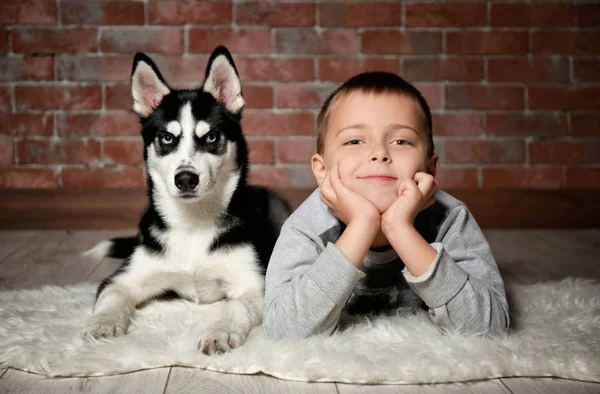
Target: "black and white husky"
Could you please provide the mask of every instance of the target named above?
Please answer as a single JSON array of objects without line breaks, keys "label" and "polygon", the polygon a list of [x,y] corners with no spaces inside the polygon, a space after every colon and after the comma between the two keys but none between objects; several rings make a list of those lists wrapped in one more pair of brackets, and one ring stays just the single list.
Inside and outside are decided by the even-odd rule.
[{"label": "black and white husky", "polygon": [[103,281],[98,290],[93,314],[85,329],[86,336],[96,338],[124,335],[137,306],[148,301],[169,294],[200,303],[210,303],[225,299],[225,315],[200,336],[198,346],[206,354],[226,351],[243,344],[250,330],[262,322],[264,273],[281,226],[290,213],[287,204],[265,188],[248,186],[246,180],[249,167],[247,145],[240,126],[241,114],[244,104],[239,76],[231,55],[225,47],[218,47],[210,57],[202,87],[197,90],[176,90],[169,87],[150,58],[140,53],[135,56],[131,80],[134,110],[140,116],[148,181],[149,206],[140,220],[138,237],[118,238],[100,243],[88,254],[124,258],[124,263],[115,273]]}]

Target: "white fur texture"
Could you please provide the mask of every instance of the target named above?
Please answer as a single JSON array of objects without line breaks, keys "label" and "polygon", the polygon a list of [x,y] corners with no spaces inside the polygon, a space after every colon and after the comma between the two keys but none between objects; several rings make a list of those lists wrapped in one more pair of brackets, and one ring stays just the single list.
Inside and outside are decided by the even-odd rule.
[{"label": "white fur texture", "polygon": [[425,313],[410,317],[386,317],[355,325],[332,336],[316,336],[307,340],[285,341],[270,341],[264,336],[262,327],[255,328],[244,345],[228,353],[217,356],[206,356],[196,349],[197,332],[206,328],[224,313],[222,301],[209,305],[199,305],[184,301],[153,303],[139,310],[127,335],[109,340],[85,342],[78,336],[82,326],[90,316],[96,284],[84,284],[0,293],[0,365],[53,376],[98,376],[172,365],[188,366],[232,373],[249,374],[262,372],[283,379],[306,381],[401,384],[454,382],[517,376],[550,376],[600,382],[600,283],[592,280],[568,278],[559,282],[551,282],[525,286],[507,285],[513,328],[506,338],[472,338],[440,334]]}]

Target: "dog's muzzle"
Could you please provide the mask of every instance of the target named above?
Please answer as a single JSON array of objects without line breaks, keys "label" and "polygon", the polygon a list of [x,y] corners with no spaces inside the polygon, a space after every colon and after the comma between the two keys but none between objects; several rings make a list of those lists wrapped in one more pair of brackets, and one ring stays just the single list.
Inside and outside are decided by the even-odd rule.
[{"label": "dog's muzzle", "polygon": [[175,174],[175,184],[178,189],[184,192],[189,192],[195,189],[199,182],[199,176],[193,172],[187,171],[183,171]]}]

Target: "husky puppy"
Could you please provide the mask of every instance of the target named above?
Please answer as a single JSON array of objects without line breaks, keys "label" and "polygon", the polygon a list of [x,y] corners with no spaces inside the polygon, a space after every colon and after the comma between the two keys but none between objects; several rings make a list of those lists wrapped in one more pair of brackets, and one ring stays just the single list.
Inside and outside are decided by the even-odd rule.
[{"label": "husky puppy", "polygon": [[247,144],[240,126],[241,115],[244,104],[239,76],[232,57],[226,48],[218,47],[210,57],[202,87],[197,90],[176,90],[168,86],[156,66],[148,56],[138,52],[134,60],[131,79],[134,110],[140,117],[144,148],[144,158],[148,176],[148,206],[140,221],[137,238],[118,238],[102,242],[90,251],[91,255],[124,258],[123,266],[102,282],[97,292],[93,315],[84,327],[87,338],[113,337],[125,334],[136,307],[148,301],[167,295],[173,295],[199,303],[209,303],[224,300],[225,315],[199,336],[198,347],[206,354],[223,352],[242,345],[252,328],[262,323],[264,272],[282,224],[289,215],[289,205],[265,188],[248,186],[246,180],[249,166]]}]

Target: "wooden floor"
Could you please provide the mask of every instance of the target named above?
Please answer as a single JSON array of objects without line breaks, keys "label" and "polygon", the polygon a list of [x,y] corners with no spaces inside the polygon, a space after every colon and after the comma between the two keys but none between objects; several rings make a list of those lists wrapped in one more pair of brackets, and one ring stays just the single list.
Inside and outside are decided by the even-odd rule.
[{"label": "wooden floor", "polygon": [[[532,379],[528,378],[501,379],[461,384],[369,386],[290,382],[264,376],[230,375],[183,367],[163,368],[107,377],[53,379],[12,369],[0,368],[0,393],[153,393],[233,393],[237,394],[266,393],[451,393],[538,393],[542,394],[587,393],[600,393],[600,384],[547,378]],[[111,236],[127,234],[127,231],[22,231],[0,232],[0,290],[37,287],[43,284],[63,285],[85,281],[99,281],[115,269],[119,263],[108,259],[96,264],[87,262],[79,256],[79,252],[87,250],[97,242]],[[576,276],[600,279],[600,229],[585,230],[491,230],[485,231],[506,281],[527,283],[570,276]]]}]

